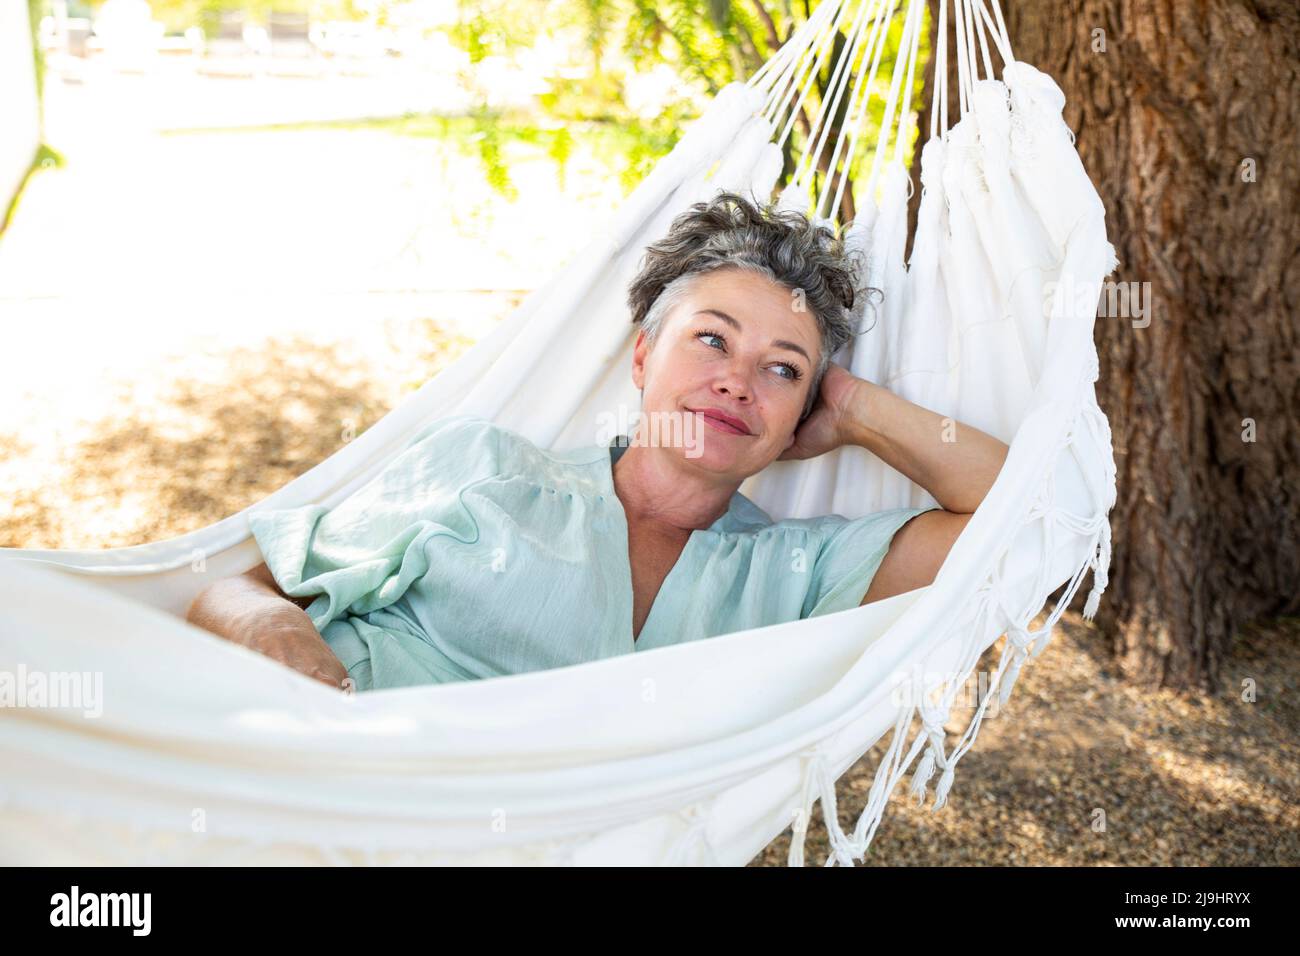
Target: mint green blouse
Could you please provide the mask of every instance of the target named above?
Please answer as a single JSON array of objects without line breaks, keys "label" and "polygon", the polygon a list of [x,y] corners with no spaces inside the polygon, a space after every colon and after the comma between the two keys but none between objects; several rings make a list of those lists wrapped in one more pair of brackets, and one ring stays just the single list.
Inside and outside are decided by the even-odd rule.
[{"label": "mint green blouse", "polygon": [[925,509],[901,508],[850,520],[838,514],[776,522],[738,491],[725,514],[706,530],[695,530],[665,579],[635,642],[632,633],[633,600],[626,517],[613,485],[612,465],[626,448],[620,441],[565,451],[541,450],[523,436],[478,416],[453,415],[424,428],[383,471],[334,508],[317,505],[251,512],[248,524],[278,585],[288,596],[316,596],[306,612],[361,690],[480,679],[560,667],[858,607],[898,528]]}]

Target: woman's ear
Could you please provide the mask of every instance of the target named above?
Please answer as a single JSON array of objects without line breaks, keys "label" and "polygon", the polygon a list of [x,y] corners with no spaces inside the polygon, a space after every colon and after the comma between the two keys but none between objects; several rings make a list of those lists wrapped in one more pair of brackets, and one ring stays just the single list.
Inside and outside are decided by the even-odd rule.
[{"label": "woman's ear", "polygon": [[796,439],[797,427],[796,430],[791,432],[785,445],[783,451],[788,449],[792,446]]},{"label": "woman's ear", "polygon": [[634,345],[632,368],[632,376],[634,384],[643,394],[644,388],[644,365],[648,349],[644,330],[640,330]]}]

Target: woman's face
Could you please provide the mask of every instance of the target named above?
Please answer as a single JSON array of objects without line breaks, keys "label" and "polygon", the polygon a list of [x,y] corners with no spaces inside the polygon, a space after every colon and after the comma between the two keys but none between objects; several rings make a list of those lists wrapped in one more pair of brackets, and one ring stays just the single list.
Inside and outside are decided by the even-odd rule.
[{"label": "woman's face", "polygon": [[[805,308],[803,295],[747,270],[726,267],[698,276],[684,298],[665,316],[653,349],[647,347],[644,332],[638,335],[634,351],[633,378],[642,395],[643,428],[658,422],[665,426],[675,420],[684,422],[684,434],[695,446],[674,448],[675,453],[700,468],[738,481],[762,470],[790,445],[807,397],[820,346],[820,336],[814,314]],[[739,432],[706,415],[701,419],[691,413],[713,409],[742,423]],[[674,434],[668,427],[659,427],[660,440],[646,439],[652,444],[670,444],[666,436]]]}]

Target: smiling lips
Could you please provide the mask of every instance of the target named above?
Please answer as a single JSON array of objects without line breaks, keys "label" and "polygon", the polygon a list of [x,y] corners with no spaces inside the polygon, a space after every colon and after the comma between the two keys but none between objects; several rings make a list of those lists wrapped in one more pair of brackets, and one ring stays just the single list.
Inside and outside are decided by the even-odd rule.
[{"label": "smiling lips", "polygon": [[694,409],[688,408],[687,410],[702,416],[705,422],[716,430],[729,434],[746,435],[752,434],[743,421],[727,414],[716,408],[708,407],[709,408]]}]

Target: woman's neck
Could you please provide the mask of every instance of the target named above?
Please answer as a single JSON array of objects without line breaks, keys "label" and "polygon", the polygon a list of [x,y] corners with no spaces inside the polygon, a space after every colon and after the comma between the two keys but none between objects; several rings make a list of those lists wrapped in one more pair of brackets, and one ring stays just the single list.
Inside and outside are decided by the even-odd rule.
[{"label": "woman's neck", "polygon": [[666,532],[679,531],[688,534],[692,530],[708,528],[728,511],[730,502],[740,483],[722,485],[705,475],[690,473],[674,459],[672,449],[632,444],[614,462],[613,477],[615,489],[629,522],[646,523],[659,526]]}]

